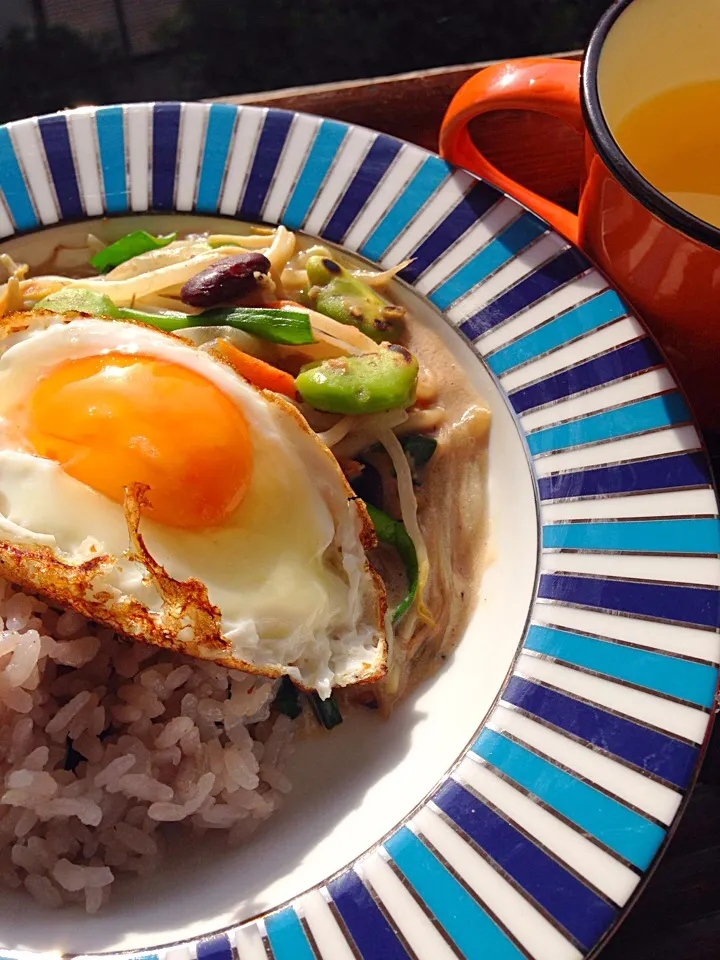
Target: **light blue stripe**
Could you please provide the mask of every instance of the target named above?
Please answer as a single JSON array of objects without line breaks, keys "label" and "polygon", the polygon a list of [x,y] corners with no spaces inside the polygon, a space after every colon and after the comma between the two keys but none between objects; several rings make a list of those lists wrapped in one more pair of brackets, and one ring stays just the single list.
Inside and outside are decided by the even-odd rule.
[{"label": "light blue stripe", "polygon": [[561,548],[583,550],[631,551],[649,553],[682,553],[720,555],[720,517],[708,518],[691,518],[610,522],[588,522],[546,525],[543,529],[543,546],[547,548]]},{"label": "light blue stripe", "polygon": [[372,260],[380,260],[386,250],[451,172],[449,165],[437,157],[428,156],[360,249],[361,254]]},{"label": "light blue stripe", "polygon": [[30,195],[15,153],[7,127],[0,127],[0,185],[13,220],[18,230],[33,228],[39,224]]},{"label": "light blue stripe", "polygon": [[586,444],[661,428],[676,423],[689,422],[691,417],[684,400],[678,392],[650,398],[608,411],[594,414],[565,423],[541,429],[526,436],[531,455],[557,450],[576,445]]},{"label": "light blue stripe", "polygon": [[609,290],[577,306],[576,306],[540,327],[491,354],[486,359],[494,373],[499,375],[518,365],[563,345],[611,321],[627,315],[627,309],[615,292]]},{"label": "light blue stripe", "polygon": [[124,123],[122,107],[118,106],[100,107],[96,112],[96,121],[105,198],[105,209],[111,213],[128,210],[128,200],[126,178]]},{"label": "light blue stripe", "polygon": [[282,221],[289,229],[297,229],[301,227],[346,134],[347,128],[344,124],[330,120],[322,120],[314,141],[289,201],[282,217]]},{"label": "light blue stripe", "polygon": [[524,645],[530,649],[597,672],[706,707],[712,706],[717,680],[717,669],[713,666],[686,660],[675,656],[636,648],[545,626],[531,625]]},{"label": "light blue stripe", "polygon": [[386,850],[463,954],[469,960],[524,960],[524,955],[494,922],[466,890],[445,868],[419,839],[406,827],[402,827],[384,843]]},{"label": "light blue stripe", "polygon": [[472,746],[473,752],[482,757],[547,804],[642,870],[647,868],[666,833],[661,827],[528,750],[490,729],[485,729]]},{"label": "light blue stripe", "polygon": [[299,920],[293,908],[289,907],[265,918],[265,924],[270,943],[275,960],[315,960],[315,954],[308,942]]},{"label": "light blue stripe", "polygon": [[229,148],[237,114],[237,108],[229,104],[215,103],[210,108],[200,175],[196,207],[197,211],[212,212],[218,210],[218,201]]},{"label": "light blue stripe", "polygon": [[441,284],[428,296],[439,309],[444,309],[480,282],[512,259],[514,255],[524,248],[535,239],[547,231],[547,226],[532,214],[525,213],[504,229],[479,251],[456,272]]}]

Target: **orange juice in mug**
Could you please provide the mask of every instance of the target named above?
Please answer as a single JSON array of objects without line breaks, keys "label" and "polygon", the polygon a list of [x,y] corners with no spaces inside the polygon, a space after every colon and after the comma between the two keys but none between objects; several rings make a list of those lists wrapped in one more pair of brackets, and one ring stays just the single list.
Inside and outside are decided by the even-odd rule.
[{"label": "orange juice in mug", "polygon": [[[440,150],[444,157],[491,180],[529,206],[584,249],[611,278],[653,330],[675,368],[703,425],[720,428],[720,48],[720,0],[618,0],[597,25],[583,62],[537,58],[500,63],[475,75],[458,91],[447,112],[440,134]],[[578,217],[503,175],[474,147],[467,124],[479,114],[500,109],[536,110],[562,119],[586,137],[586,160]]]},{"label": "orange juice in mug", "polygon": [[720,104],[720,79],[691,82],[663,91],[637,105],[619,122],[614,133],[618,144],[635,168],[652,184],[673,202],[714,226],[720,227],[720,122],[712,122]]}]

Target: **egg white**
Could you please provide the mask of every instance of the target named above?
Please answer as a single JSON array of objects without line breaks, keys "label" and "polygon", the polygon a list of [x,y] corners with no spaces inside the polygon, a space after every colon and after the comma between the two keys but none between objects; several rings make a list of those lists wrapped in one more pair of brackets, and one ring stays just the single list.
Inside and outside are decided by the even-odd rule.
[{"label": "egg white", "polygon": [[78,564],[97,554],[110,554],[118,559],[98,585],[118,599],[130,597],[156,615],[164,602],[142,563],[124,557],[130,545],[123,507],[65,473],[58,464],[25,451],[15,435],[12,410],[29,398],[39,378],[64,361],[111,352],[147,355],[184,366],[209,379],[243,411],[250,433],[255,461],[250,485],[241,505],[221,526],[200,530],[185,530],[142,519],[141,532],[150,554],[177,581],[193,577],[205,584],[210,601],[221,610],[222,634],[232,645],[233,657],[260,668],[277,668],[326,696],[332,686],[360,679],[377,660],[381,641],[376,620],[366,614],[378,589],[369,570],[360,538],[363,525],[332,462],[318,442],[286,409],[268,399],[222,364],[178,339],[138,325],[87,318],[58,323],[59,318],[44,318],[37,327],[0,341],[0,538],[13,544],[42,545],[65,563]]}]

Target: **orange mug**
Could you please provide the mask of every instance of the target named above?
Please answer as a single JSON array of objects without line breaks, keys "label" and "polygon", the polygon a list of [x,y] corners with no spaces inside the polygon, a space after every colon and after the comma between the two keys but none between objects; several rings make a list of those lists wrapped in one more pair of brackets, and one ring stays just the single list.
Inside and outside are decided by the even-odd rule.
[{"label": "orange mug", "polygon": [[[589,43],[583,62],[546,58],[531,58],[498,64],[482,70],[461,87],[448,108],[440,132],[440,153],[453,163],[481,175],[521,201],[585,251],[611,279],[649,325],[675,369],[703,426],[720,428],[720,229],[668,198],[637,170],[617,143],[615,133],[630,112],[660,96],[688,85],[716,83],[720,95],[720,57],[716,43],[720,32],[720,2],[712,0],[619,0],[601,19]],[[483,113],[505,109],[538,111],[561,119],[585,137],[585,162],[578,216],[501,174],[475,147],[467,127],[471,121]],[[718,103],[707,124],[718,124]],[[673,146],[658,141],[658,151]]]}]

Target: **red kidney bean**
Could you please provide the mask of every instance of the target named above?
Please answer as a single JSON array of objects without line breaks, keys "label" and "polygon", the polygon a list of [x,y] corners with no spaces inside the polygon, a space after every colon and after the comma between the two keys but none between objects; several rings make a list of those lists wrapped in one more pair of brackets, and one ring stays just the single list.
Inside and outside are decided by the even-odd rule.
[{"label": "red kidney bean", "polygon": [[180,293],[180,299],[188,305],[203,308],[230,302],[251,292],[258,284],[257,274],[267,275],[271,266],[269,260],[263,254],[255,252],[247,252],[234,256],[223,258],[188,280],[183,286]]}]

